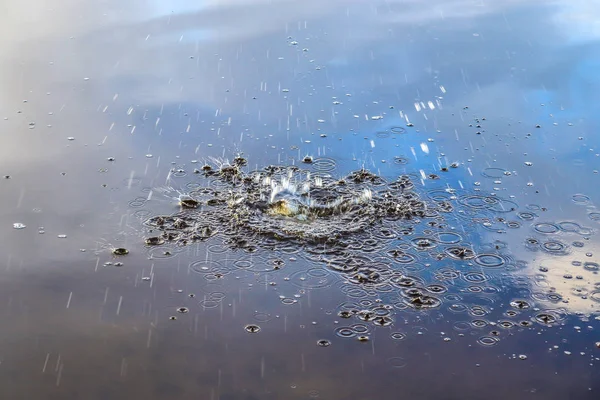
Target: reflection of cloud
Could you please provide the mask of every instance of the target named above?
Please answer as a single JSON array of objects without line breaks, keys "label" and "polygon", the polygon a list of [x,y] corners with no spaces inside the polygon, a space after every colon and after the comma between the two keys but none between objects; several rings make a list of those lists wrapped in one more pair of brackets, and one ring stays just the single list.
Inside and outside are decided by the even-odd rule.
[{"label": "reflection of cloud", "polygon": [[[525,239],[522,235],[513,235],[510,239],[510,247],[518,258],[527,261],[528,267],[517,274],[524,276],[529,283],[531,292],[537,307],[544,309],[562,309],[568,312],[587,315],[600,313],[600,263],[595,255],[600,253],[600,249],[593,240],[583,240],[581,235],[565,236],[563,232],[555,235],[545,235],[535,237],[539,242],[534,252],[523,250]],[[564,254],[550,254],[540,249],[545,242],[546,247],[556,249],[564,245],[567,250]],[[571,243],[581,243],[575,246]]]},{"label": "reflection of cloud", "polygon": [[532,273],[537,277],[531,278],[535,283],[534,290],[538,290],[550,296],[557,295],[555,301],[549,301],[540,305],[550,308],[561,307],[566,309],[571,312],[586,314],[600,314],[600,294],[596,292],[600,291],[598,275],[587,268],[591,268],[589,264],[593,261],[586,261],[582,260],[581,264],[573,265],[569,259],[550,257],[538,259],[536,265],[532,265]]},{"label": "reflection of cloud", "polygon": [[571,0],[569,1],[560,1],[553,19],[554,23],[563,30],[564,35],[574,42],[596,41],[600,36],[600,3],[587,0]]}]

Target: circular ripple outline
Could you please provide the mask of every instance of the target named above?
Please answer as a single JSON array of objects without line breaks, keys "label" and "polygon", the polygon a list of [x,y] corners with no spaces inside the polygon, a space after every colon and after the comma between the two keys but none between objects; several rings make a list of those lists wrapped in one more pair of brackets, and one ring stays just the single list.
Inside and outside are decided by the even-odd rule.
[{"label": "circular ripple outline", "polygon": [[520,212],[516,215],[521,219],[527,221],[529,221],[534,220],[537,216],[538,215],[532,212]]},{"label": "circular ripple outline", "polygon": [[560,231],[560,228],[555,224],[548,222],[540,222],[540,223],[533,225],[533,230],[534,230],[539,233],[550,234]]},{"label": "circular ripple outline", "polygon": [[505,169],[501,168],[497,168],[491,167],[490,168],[486,168],[482,171],[482,175],[485,177],[490,178],[501,178],[505,176],[509,171]]},{"label": "circular ripple outline", "polygon": [[434,234],[434,239],[438,242],[442,244],[454,244],[458,243],[463,240],[462,239],[461,235],[458,234],[453,232],[438,232]]},{"label": "circular ripple outline", "polygon": [[500,199],[495,197],[479,195],[466,195],[468,196],[463,196],[458,199],[459,203],[467,207],[475,209],[488,209],[496,205],[500,202]]},{"label": "circular ripple outline", "polygon": [[474,257],[474,262],[484,267],[489,268],[495,268],[500,267],[505,264],[505,260],[501,256],[494,254],[482,254]]},{"label": "circular ripple outline", "polygon": [[568,245],[559,241],[546,241],[540,245],[540,248],[544,251],[551,254],[556,255],[565,255],[569,253],[569,249]]},{"label": "circular ripple outline", "polygon": [[514,211],[518,209],[518,205],[515,201],[505,199],[497,198],[497,202],[496,202],[488,207],[488,209],[497,213],[506,213]]},{"label": "circular ripple outline", "polygon": [[477,341],[477,343],[485,347],[490,347],[496,345],[499,341],[496,337],[490,336],[481,336]]},{"label": "circular ripple outline", "polygon": [[563,231],[568,232],[574,232],[576,233],[580,231],[582,227],[578,223],[571,221],[562,221],[564,222],[560,222],[556,225]]},{"label": "circular ripple outline", "polygon": [[586,195],[582,194],[576,194],[572,196],[572,201],[576,203],[577,204],[588,204],[590,201],[590,197]]},{"label": "circular ripple outline", "polygon": [[398,165],[405,165],[409,163],[409,159],[403,156],[396,156],[393,158],[393,162]]},{"label": "circular ripple outline", "polygon": [[394,340],[402,340],[406,339],[406,334],[401,332],[394,332],[390,334],[390,337]]},{"label": "circular ripple outline", "polygon": [[488,280],[488,276],[482,273],[474,271],[471,272],[463,273],[462,277],[464,280],[470,283],[482,283],[487,281]]},{"label": "circular ripple outline", "polygon": [[471,249],[466,247],[453,246],[445,249],[445,253],[451,258],[457,260],[469,260],[475,258],[476,256],[475,252]]},{"label": "circular ripple outline", "polygon": [[337,163],[335,159],[326,157],[320,157],[315,159],[314,159],[312,163],[312,166],[315,170],[323,172],[329,172],[335,170]]},{"label": "circular ripple outline", "polygon": [[592,212],[588,214],[589,219],[595,221],[600,221],[600,212]]},{"label": "circular ripple outline", "polygon": [[209,309],[218,307],[221,303],[221,301],[214,300],[210,299],[204,299],[198,302],[198,304],[202,307],[206,309]]},{"label": "circular ripple outline", "polygon": [[390,129],[391,132],[395,134],[403,134],[407,132],[406,129],[406,128],[399,126],[392,126]]},{"label": "circular ripple outline", "polygon": [[595,272],[600,271],[600,264],[599,264],[595,262],[586,262],[582,265],[585,270]]},{"label": "circular ripple outline", "polygon": [[219,274],[224,275],[230,273],[230,268],[228,268],[216,261],[200,260],[202,261],[198,261],[192,262],[189,266],[190,270],[197,273],[202,274],[215,274],[213,275]]},{"label": "circular ripple outline", "polygon": [[128,205],[133,208],[140,208],[146,205],[147,199],[144,197],[138,197],[134,199],[130,201],[129,201]]},{"label": "circular ripple outline", "polygon": [[348,327],[339,327],[335,329],[334,333],[338,336],[344,338],[348,338],[355,337],[357,334],[352,328]]},{"label": "circular ripple outline", "polygon": [[389,365],[393,368],[405,368],[408,363],[404,358],[400,357],[392,357],[387,360],[387,361]]},{"label": "circular ripple outline", "polygon": [[465,321],[458,321],[453,324],[453,327],[456,331],[463,332],[470,330],[472,327],[470,323]]},{"label": "circular ripple outline", "polygon": [[330,287],[336,280],[334,275],[329,271],[322,268],[313,268],[306,271],[298,271],[291,274],[289,280],[295,286],[304,289],[320,289]]},{"label": "circular ripple outline", "polygon": [[228,252],[230,250],[226,245],[222,244],[211,244],[213,245],[209,245],[207,249],[208,253],[213,254],[220,254]]},{"label": "circular ripple outline", "polygon": [[233,264],[234,267],[243,270],[250,271],[258,273],[265,272],[270,272],[274,270],[274,267],[268,263],[263,258],[254,257],[251,259],[246,258],[234,261]]},{"label": "circular ripple outline", "polygon": [[155,246],[148,249],[147,254],[148,252],[148,258],[153,259],[166,259],[171,258],[176,256],[176,254],[181,252],[184,250],[168,246]]},{"label": "circular ripple outline", "polygon": [[141,220],[145,220],[149,218],[152,214],[152,212],[148,210],[145,210],[141,209],[143,210],[138,210],[133,213],[133,216],[136,218]]},{"label": "circular ripple outline", "polygon": [[428,192],[427,191],[427,195],[431,200],[438,201],[448,201],[453,199],[454,195],[451,193],[445,190],[440,189],[436,189]]}]

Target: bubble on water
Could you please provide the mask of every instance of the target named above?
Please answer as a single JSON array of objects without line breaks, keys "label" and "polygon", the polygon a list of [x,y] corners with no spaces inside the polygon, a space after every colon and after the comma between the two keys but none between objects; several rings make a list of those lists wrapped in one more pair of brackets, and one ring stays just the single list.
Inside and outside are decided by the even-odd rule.
[{"label": "bubble on water", "polygon": [[251,333],[257,333],[261,330],[260,326],[253,324],[249,324],[244,327],[244,328],[246,332]]},{"label": "bubble on water", "polygon": [[535,316],[535,320],[539,323],[545,325],[550,325],[555,323],[559,320],[558,319],[554,314],[543,312],[544,313],[539,313]]},{"label": "bubble on water", "polygon": [[526,309],[530,308],[530,304],[527,301],[519,299],[517,299],[510,302],[511,307],[513,307],[519,309]]},{"label": "bubble on water", "polygon": [[129,254],[129,250],[125,248],[113,248],[111,253],[117,256],[121,256]]}]

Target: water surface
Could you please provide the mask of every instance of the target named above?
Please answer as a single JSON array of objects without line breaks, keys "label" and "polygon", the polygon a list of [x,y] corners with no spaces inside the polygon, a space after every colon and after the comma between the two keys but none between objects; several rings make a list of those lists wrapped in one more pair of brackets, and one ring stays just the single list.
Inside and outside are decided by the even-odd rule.
[{"label": "water surface", "polygon": [[[0,145],[0,236],[5,254],[1,269],[0,392],[4,398],[289,399],[503,398],[596,399],[598,389],[600,281],[598,277],[598,116],[598,6],[589,1],[283,1],[246,0],[161,2],[65,1],[58,5],[31,0],[4,4],[0,27]],[[277,183],[294,166],[293,182],[347,179],[353,171],[368,170],[386,183],[369,182],[375,200],[402,175],[413,185],[407,190],[437,213],[353,225],[342,218],[297,220],[293,215],[260,215],[250,229],[233,232],[222,211],[206,207],[180,210],[179,195],[230,197],[243,192],[238,183],[199,173],[205,164],[217,170],[238,156],[248,161],[239,170],[245,177],[278,165]],[[154,247],[144,240],[163,233],[148,221],[176,214],[194,221],[207,217],[215,233],[195,241],[168,240]],[[343,243],[308,239],[306,224],[322,227],[328,238],[343,230]],[[268,234],[291,230],[291,236],[274,243]],[[114,248],[127,248],[130,254],[116,257]],[[445,201],[453,207],[439,211]]]}]

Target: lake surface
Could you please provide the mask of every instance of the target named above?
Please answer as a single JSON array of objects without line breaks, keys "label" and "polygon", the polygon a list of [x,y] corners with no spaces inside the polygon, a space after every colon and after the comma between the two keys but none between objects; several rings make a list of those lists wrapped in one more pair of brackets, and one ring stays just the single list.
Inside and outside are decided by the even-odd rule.
[{"label": "lake surface", "polygon": [[27,0],[6,2],[0,8],[0,237],[3,252],[0,262],[0,397],[8,399],[433,399],[596,399],[600,390],[600,209],[600,155],[600,4],[592,1],[343,0],[62,1],[58,4]]}]

